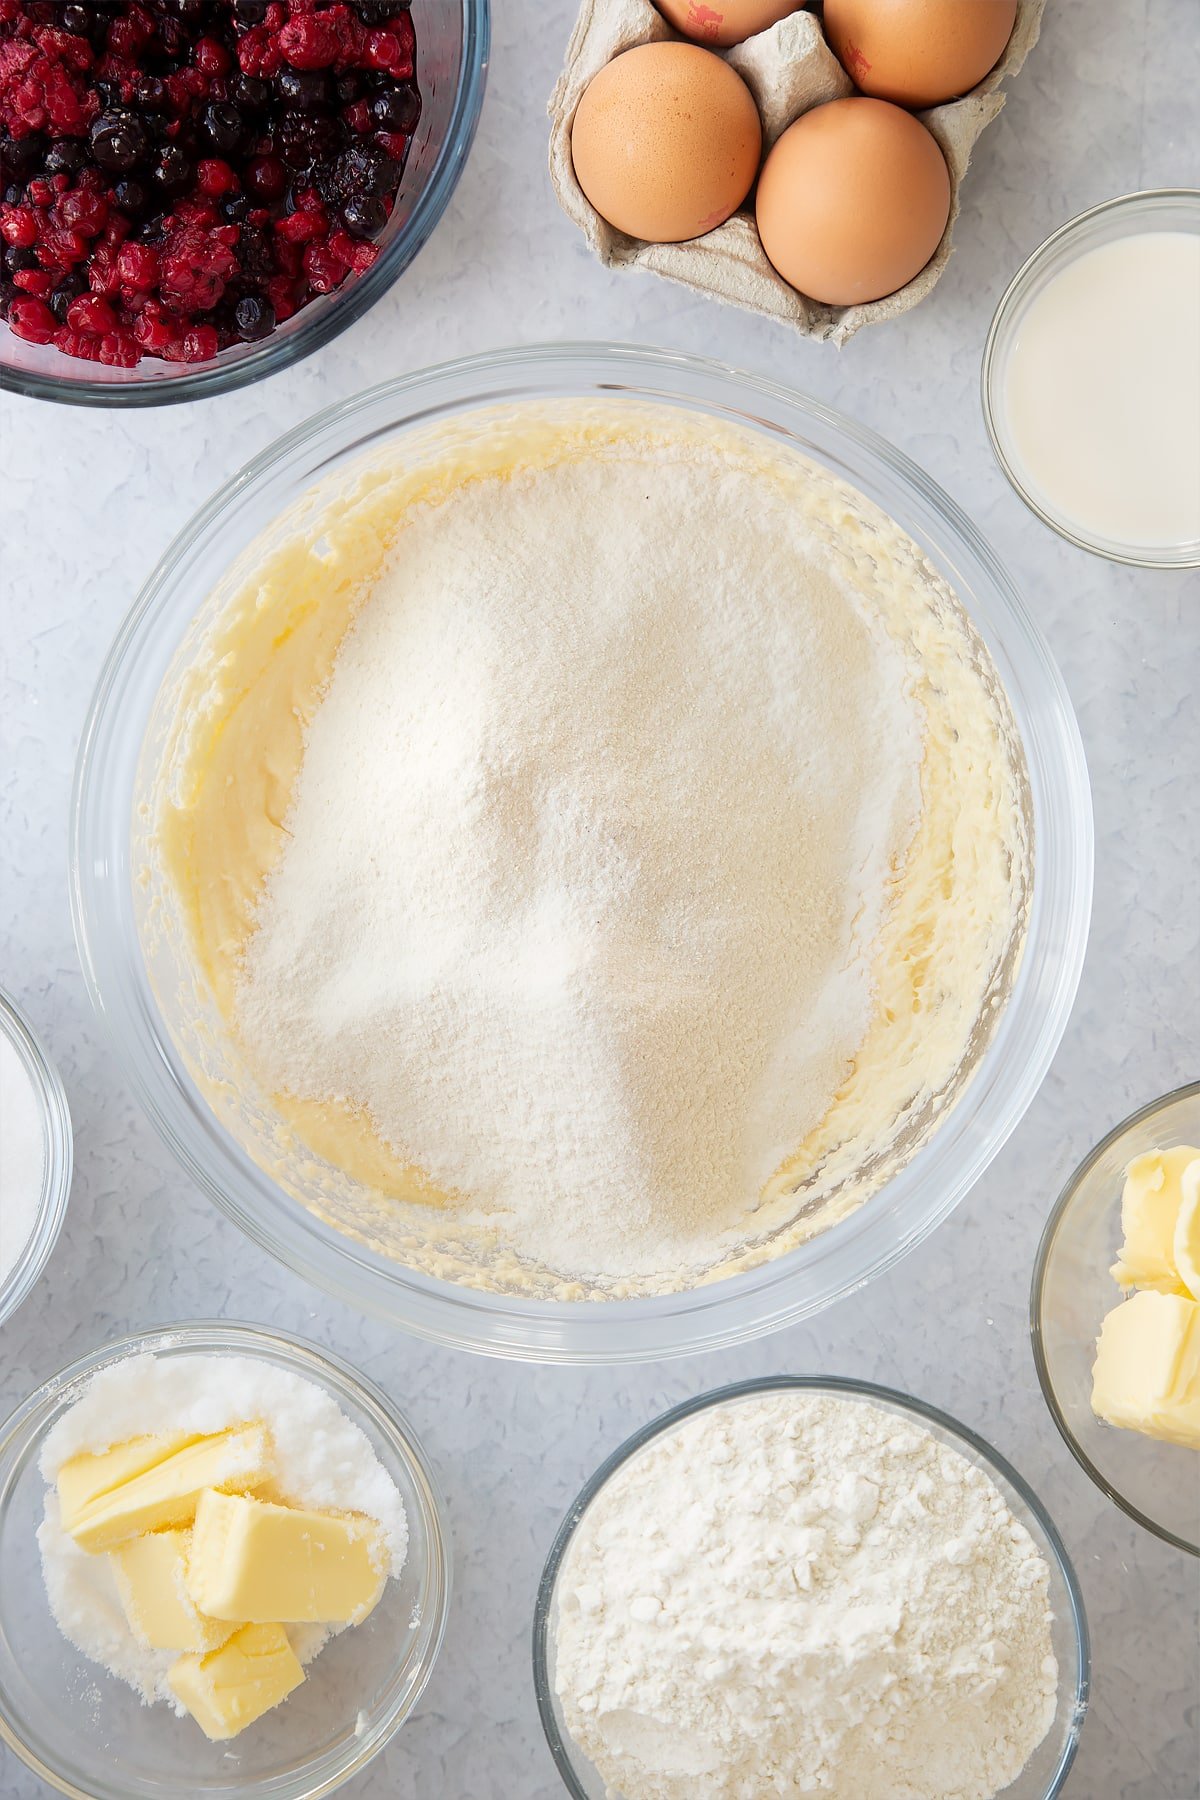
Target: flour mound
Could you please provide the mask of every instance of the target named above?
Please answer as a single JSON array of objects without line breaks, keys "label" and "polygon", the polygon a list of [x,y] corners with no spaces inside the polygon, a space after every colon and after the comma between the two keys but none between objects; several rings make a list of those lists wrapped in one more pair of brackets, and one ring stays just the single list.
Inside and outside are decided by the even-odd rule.
[{"label": "flour mound", "polygon": [[893,877],[920,811],[921,724],[902,647],[832,573],[785,494],[721,456],[631,446],[464,486],[406,519],[389,566],[359,611],[313,723],[287,821],[289,844],[267,883],[244,961],[236,1015],[252,1064],[278,1093],[357,1108],[401,1164],[415,1166],[540,1265],[592,1279],[669,1272],[749,1227],[762,1186],[828,1109],[872,1017],[871,957]]},{"label": "flour mound", "polygon": [[794,1392],[747,1398],[694,1416],[629,1460],[586,1511],[559,1574],[553,1679],[571,1735],[623,1800],[758,1800],[812,1794],[827,1800],[989,1800],[1015,1779],[1054,1722],[1057,1685],[1045,1559],[987,1474],[924,1429],[868,1403]]}]

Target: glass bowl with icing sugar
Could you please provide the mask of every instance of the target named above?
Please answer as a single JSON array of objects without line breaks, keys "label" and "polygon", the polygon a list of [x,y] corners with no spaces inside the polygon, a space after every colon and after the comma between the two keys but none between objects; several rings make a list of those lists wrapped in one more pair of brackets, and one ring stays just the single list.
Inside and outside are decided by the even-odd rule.
[{"label": "glass bowl with icing sugar", "polygon": [[0,989],[0,1054],[0,1159],[4,1164],[4,1191],[0,1224],[0,1325],[10,1317],[31,1293],[53,1250],[66,1215],[73,1170],[73,1144],[68,1103],[61,1078],[20,1007]]},{"label": "glass bowl with icing sugar", "polygon": [[[529,1359],[603,1361],[678,1354],[740,1340],[810,1314],[889,1265],[945,1217],[996,1152],[1032,1098],[1064,1027],[1080,970],[1090,901],[1091,827],[1086,769],[1068,699],[1047,651],[994,556],[945,495],[885,442],[804,397],[696,358],[586,344],[499,352],[400,379],[332,409],[283,439],[216,496],[171,549],[129,617],[100,681],[81,752],[74,805],[73,897],[79,945],[95,1003],[152,1118],[192,1175],[258,1242],[321,1285],[424,1336],[491,1353]],[[969,686],[995,730],[998,811],[1011,835],[992,837],[1004,900],[975,1007],[957,996],[961,1038],[926,1092],[903,1094],[864,1152],[851,1127],[865,1116],[863,1072],[897,1077],[904,1055],[848,1057],[835,1131],[823,1115],[748,1204],[665,1263],[641,1244],[641,1261],[590,1268],[586,1214],[576,1206],[575,1261],[539,1255],[539,1240],[505,1238],[524,1191],[456,1212],[445,1170],[415,1154],[397,1179],[396,1141],[437,1127],[436,1107],[389,1133],[349,1085],[332,1095],[291,1089],[246,1062],[248,1011],[231,1031],[250,939],[198,970],[196,913],[186,890],[212,836],[186,827],[195,795],[229,785],[218,755],[192,756],[228,714],[227,650],[287,681],[309,632],[302,705],[281,704],[293,734],[282,760],[255,752],[236,766],[283,771],[283,785],[259,811],[271,824],[297,805],[350,653],[386,584],[372,585],[402,519],[407,530],[456,503],[460,522],[492,482],[524,508],[546,473],[564,482],[557,514],[583,521],[569,536],[623,580],[619,551],[598,541],[586,483],[611,477],[601,521],[676,506],[664,538],[719,552],[711,524],[680,529],[684,467],[734,497],[725,518],[750,516],[749,495],[777,519],[800,518],[829,583],[850,594],[892,586],[952,634],[959,653],[940,665]],[[898,980],[907,1021],[941,1013],[921,984],[924,934],[957,942],[956,919],[929,888],[914,893],[907,946],[858,991],[864,1007]],[[394,989],[412,958],[382,956],[346,974],[355,993]],[[522,1113],[485,1095],[469,1121],[477,1143]],[[270,634],[272,596],[301,596],[300,631]],[[408,570],[437,566],[442,544],[408,536]],[[927,665],[915,640],[902,651],[914,693]],[[416,1093],[424,1074],[419,1059],[383,1096]],[[666,462],[674,473],[637,499],[637,481]],[[531,956],[519,992],[554,977]],[[763,549],[768,571],[785,548],[783,523]],[[200,936],[225,944],[219,905]],[[736,620],[738,582],[727,580],[719,595]],[[318,1022],[309,1017],[281,1043],[306,1041]],[[960,884],[975,851],[960,831]],[[772,590],[755,561],[754,606]],[[304,1005],[321,976],[290,989]],[[287,985],[261,994],[287,1011]],[[503,531],[486,542],[507,555]]]}]

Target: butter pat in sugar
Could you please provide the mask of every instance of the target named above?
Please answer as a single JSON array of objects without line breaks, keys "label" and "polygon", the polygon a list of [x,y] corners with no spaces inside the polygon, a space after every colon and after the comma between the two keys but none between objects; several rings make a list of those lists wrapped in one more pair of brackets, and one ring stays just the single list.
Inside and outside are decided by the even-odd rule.
[{"label": "butter pat in sugar", "polygon": [[1190,1297],[1147,1290],[1135,1294],[1108,1314],[1101,1328],[1093,1374],[1092,1410],[1113,1425],[1200,1450],[1200,1303]]},{"label": "butter pat in sugar", "polygon": [[1200,1148],[1183,1145],[1138,1156],[1128,1166],[1122,1200],[1122,1224],[1124,1240],[1111,1273],[1122,1287],[1152,1289],[1165,1294],[1186,1294],[1189,1290],[1181,1277],[1175,1253],[1175,1235],[1183,1204],[1182,1182],[1185,1170],[1200,1157]]},{"label": "butter pat in sugar", "polygon": [[305,1680],[304,1672],[280,1624],[248,1624],[236,1631],[223,1646],[207,1654],[182,1656],[169,1670],[168,1682],[172,1692],[211,1740],[220,1741],[232,1738],[280,1702]]},{"label": "butter pat in sugar", "polygon": [[[148,1532],[191,1524],[201,1493],[210,1488],[245,1490],[261,1484],[272,1472],[270,1436],[262,1425],[255,1424],[193,1439],[180,1446],[169,1437],[143,1441],[146,1447],[131,1457],[131,1444],[118,1446],[104,1457],[87,1457],[89,1465],[113,1459],[109,1470],[75,1468],[79,1458],[65,1464],[57,1479],[64,1521],[79,1547],[91,1553],[101,1551]],[[148,1464],[141,1460],[158,1444],[161,1453]],[[91,1487],[93,1496],[79,1501]],[[140,1465],[134,1473],[127,1472],[134,1463]]]},{"label": "butter pat in sugar", "polygon": [[234,1623],[204,1617],[191,1602],[185,1587],[186,1568],[192,1533],[184,1528],[152,1533],[132,1540],[109,1553],[112,1570],[129,1625],[141,1642],[154,1649],[203,1653],[218,1648],[235,1630]]},{"label": "butter pat in sugar", "polygon": [[376,1604],[387,1576],[379,1529],[372,1521],[289,1507],[235,1495],[207,1492],[199,1501],[188,1566],[187,1590],[192,1603],[209,1617],[231,1620],[342,1623],[358,1624]]},{"label": "butter pat in sugar", "polygon": [[201,1434],[175,1432],[141,1436],[121,1443],[105,1451],[80,1453],[63,1464],[56,1477],[61,1521],[65,1529],[73,1531],[84,1511],[100,1498],[159,1465],[178,1451],[198,1441]]}]

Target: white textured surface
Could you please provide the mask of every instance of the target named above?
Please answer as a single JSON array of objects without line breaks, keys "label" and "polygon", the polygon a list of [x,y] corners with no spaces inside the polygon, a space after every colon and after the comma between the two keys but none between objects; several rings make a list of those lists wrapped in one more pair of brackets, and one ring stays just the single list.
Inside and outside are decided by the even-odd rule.
[{"label": "white textured surface", "polygon": [[[75,1120],[77,1171],[66,1229],[39,1289],[0,1333],[0,1409],[6,1410],[63,1363],[128,1328],[210,1314],[257,1319],[309,1334],[355,1362],[397,1396],[422,1434],[450,1498],[458,1578],[446,1647],[420,1708],[386,1755],[344,1792],[358,1800],[553,1800],[561,1791],[536,1722],[527,1643],[537,1575],[559,1517],[596,1461],[664,1405],[726,1380],[775,1370],[836,1372],[880,1379],[944,1406],[992,1439],[1036,1486],[1061,1526],[1084,1583],[1096,1655],[1094,1697],[1069,1800],[1194,1800],[1200,1722],[1196,1563],[1135,1528],[1094,1489],[1063,1448],[1038,1394],[1026,1328],[1028,1277],[1041,1220],[1072,1164],[1118,1117],[1200,1070],[1200,949],[1196,897],[1200,580],[1112,568],[1061,543],[1025,512],[992,465],[976,400],[979,359],[990,311],[1016,265],[1053,227],[1084,206],[1135,187],[1200,182],[1195,116],[1200,50],[1192,0],[1055,0],[1039,46],[975,157],[951,267],[930,300],[898,322],[864,332],[841,354],[643,275],[602,272],[549,196],[543,108],[569,31],[571,0],[501,0],[489,93],[477,146],[444,222],[407,277],[360,325],[304,366],[229,398],[132,416],[3,399],[3,637],[0,641],[0,977],[27,1009],[61,1068]],[[252,1246],[190,1186],[140,1115],[90,1015],[70,934],[65,871],[69,774],[93,679],[121,616],[170,536],[238,462],[318,407],[387,374],[506,341],[589,334],[701,351],[790,381],[876,427],[923,463],[989,534],[1051,638],[1077,706],[1093,774],[1099,845],[1095,921],[1081,994],[1059,1057],[1021,1128],[954,1219],[900,1267],[816,1322],[738,1351],[650,1369],[587,1372],[510,1367],[436,1350],[356,1316],[289,1275]],[[46,1790],[0,1751],[1,1800],[30,1800]]]}]

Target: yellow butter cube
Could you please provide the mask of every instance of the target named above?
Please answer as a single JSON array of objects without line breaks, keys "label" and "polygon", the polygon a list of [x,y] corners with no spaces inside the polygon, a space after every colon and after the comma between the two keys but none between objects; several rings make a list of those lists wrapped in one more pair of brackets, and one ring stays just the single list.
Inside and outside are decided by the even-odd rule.
[{"label": "yellow butter cube", "polygon": [[1188,1297],[1143,1290],[1117,1307],[1103,1320],[1093,1371],[1092,1409],[1111,1424],[1200,1450],[1200,1303]]},{"label": "yellow butter cube", "polygon": [[1200,1151],[1186,1144],[1136,1157],[1128,1166],[1122,1198],[1122,1224],[1124,1240],[1112,1270],[1115,1279],[1123,1288],[1145,1288],[1167,1293],[1185,1293],[1174,1255],[1174,1235],[1183,1200],[1182,1177],[1189,1163],[1200,1156]]},{"label": "yellow butter cube", "polygon": [[219,1648],[203,1655],[185,1655],[170,1667],[167,1679],[171,1690],[211,1740],[220,1741],[232,1738],[288,1696],[306,1678],[281,1624],[245,1624]]},{"label": "yellow butter cube", "polygon": [[61,1519],[64,1529],[71,1530],[85,1508],[105,1494],[137,1477],[199,1439],[201,1434],[169,1433],[138,1437],[98,1453],[81,1453],[63,1464],[56,1477]]},{"label": "yellow butter cube", "polygon": [[192,1603],[185,1588],[186,1564],[192,1533],[187,1529],[173,1529],[133,1539],[108,1553],[117,1587],[131,1629],[141,1642],[155,1649],[203,1653],[221,1646],[235,1629],[234,1623],[205,1618]]},{"label": "yellow butter cube", "polygon": [[299,1622],[359,1623],[379,1599],[387,1575],[379,1528],[373,1521],[294,1508],[245,1497],[209,1492],[198,1503],[187,1576],[188,1595],[199,1610],[212,1618]]},{"label": "yellow butter cube", "polygon": [[86,1551],[99,1552],[146,1533],[187,1525],[192,1523],[201,1492],[213,1488],[243,1491],[256,1486],[272,1473],[271,1442],[266,1429],[257,1423],[199,1438],[90,1500],[76,1513],[69,1529],[76,1542]]}]

